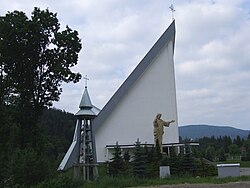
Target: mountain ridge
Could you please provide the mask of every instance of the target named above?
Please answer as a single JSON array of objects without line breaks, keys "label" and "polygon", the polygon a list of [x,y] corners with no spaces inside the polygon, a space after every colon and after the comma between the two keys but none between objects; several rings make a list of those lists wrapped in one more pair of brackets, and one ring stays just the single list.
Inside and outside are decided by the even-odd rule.
[{"label": "mountain ridge", "polygon": [[243,138],[247,138],[250,133],[250,130],[244,130],[232,127],[232,126],[211,125],[210,125],[202,124],[198,125],[187,125],[179,126],[179,133],[183,140],[184,139],[188,138],[189,139],[196,139],[206,137],[210,137],[214,136],[217,137],[230,136],[232,139],[237,137],[238,136],[242,137]]}]

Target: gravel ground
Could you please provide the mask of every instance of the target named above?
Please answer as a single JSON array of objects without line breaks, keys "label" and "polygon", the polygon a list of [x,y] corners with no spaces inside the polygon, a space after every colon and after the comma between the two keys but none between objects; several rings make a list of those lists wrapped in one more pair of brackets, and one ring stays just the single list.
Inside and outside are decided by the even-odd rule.
[{"label": "gravel ground", "polygon": [[[170,185],[162,185],[154,186],[138,187],[135,188],[250,188],[250,181],[244,181],[242,182],[233,182],[222,184],[206,184],[208,183],[200,184],[188,184]],[[240,175],[243,176],[250,176],[250,168],[240,168]]]},{"label": "gravel ground", "polygon": [[171,185],[165,185],[157,186],[141,187],[136,187],[139,188],[250,188],[250,182],[230,182],[232,183],[220,184],[187,184]]}]

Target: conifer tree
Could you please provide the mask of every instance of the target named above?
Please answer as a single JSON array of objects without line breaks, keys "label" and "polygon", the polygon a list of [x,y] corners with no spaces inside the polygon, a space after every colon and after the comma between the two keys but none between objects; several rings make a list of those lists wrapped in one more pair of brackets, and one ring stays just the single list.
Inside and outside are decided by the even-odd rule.
[{"label": "conifer tree", "polygon": [[151,163],[152,167],[152,172],[151,172],[153,177],[158,177],[159,175],[159,169],[162,158],[162,155],[160,147],[158,142],[156,142],[156,146],[152,148],[152,165]]},{"label": "conifer tree", "polygon": [[113,158],[110,160],[112,160],[109,164],[109,174],[112,176],[117,176],[123,173],[125,169],[125,163],[123,159],[120,147],[118,144],[118,142],[116,142],[116,145],[114,149]]},{"label": "conifer tree", "polygon": [[125,151],[124,156],[123,154],[124,164],[125,162],[124,167],[124,173],[127,177],[128,176],[131,174],[131,168],[130,161],[131,157],[128,151]]},{"label": "conifer tree", "polygon": [[144,146],[145,162],[145,176],[149,178],[152,177],[152,167],[153,155],[152,151],[154,148],[149,149],[147,146],[147,145]]},{"label": "conifer tree", "polygon": [[141,144],[138,138],[135,145],[135,149],[133,163],[132,162],[133,166],[133,172],[135,176],[140,177],[145,177],[145,169],[146,163],[145,156],[142,146],[141,148]]},{"label": "conifer tree", "polygon": [[218,152],[218,160],[221,161],[226,161],[226,158],[224,148],[223,150],[222,146]]},{"label": "conifer tree", "polygon": [[183,157],[182,166],[183,169],[185,173],[190,175],[190,174],[194,175],[194,172],[195,168],[194,170],[195,165],[194,163],[194,159],[192,155],[190,146],[186,145],[185,146],[185,153]]}]

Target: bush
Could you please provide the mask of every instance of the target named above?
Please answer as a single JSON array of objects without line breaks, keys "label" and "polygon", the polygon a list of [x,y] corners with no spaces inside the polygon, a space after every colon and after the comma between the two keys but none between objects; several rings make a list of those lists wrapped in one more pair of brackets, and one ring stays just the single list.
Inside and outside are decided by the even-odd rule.
[{"label": "bush", "polygon": [[121,174],[125,171],[125,162],[122,156],[121,150],[119,144],[118,146],[118,141],[116,144],[115,150],[113,154],[113,158],[110,160],[112,160],[109,164],[108,168],[109,170],[109,174],[112,176],[117,176]]},{"label": "bush", "polygon": [[48,177],[49,177],[50,173],[49,172],[49,166],[48,162],[45,157],[39,156],[37,152],[32,149],[28,148],[29,149],[22,149],[24,150],[17,149],[13,154],[10,163],[10,175],[11,175],[10,179],[12,186],[16,185],[25,186],[30,186],[36,184],[36,183],[41,181]]},{"label": "bush", "polygon": [[80,182],[75,181],[72,177],[67,174],[59,174],[56,178],[50,179],[47,180],[41,183],[34,187],[37,188],[74,188],[79,186],[80,184]]}]

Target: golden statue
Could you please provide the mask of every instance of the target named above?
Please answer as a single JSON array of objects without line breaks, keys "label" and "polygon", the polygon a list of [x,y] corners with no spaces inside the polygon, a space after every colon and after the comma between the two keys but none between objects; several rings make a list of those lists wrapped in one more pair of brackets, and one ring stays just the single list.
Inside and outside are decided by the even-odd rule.
[{"label": "golden statue", "polygon": [[169,127],[171,122],[172,123],[176,121],[175,120],[167,121],[162,120],[161,117],[161,115],[162,114],[158,113],[155,118],[153,122],[154,128],[154,144],[156,147],[157,140],[162,154],[163,151],[162,148],[162,139],[164,132],[164,126],[167,127]]}]

